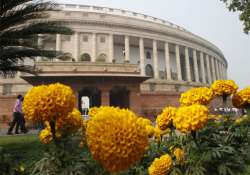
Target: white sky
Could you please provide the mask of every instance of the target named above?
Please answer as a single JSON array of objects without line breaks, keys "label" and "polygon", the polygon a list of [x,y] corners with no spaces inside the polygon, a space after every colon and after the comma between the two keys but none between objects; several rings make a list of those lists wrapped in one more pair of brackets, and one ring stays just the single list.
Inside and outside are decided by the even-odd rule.
[{"label": "white sky", "polygon": [[64,3],[93,5],[117,8],[139,12],[169,21],[183,27],[192,32],[204,38],[213,43],[222,50],[229,64],[228,71],[228,78],[236,81],[240,87],[250,86],[250,35],[243,34],[243,27],[240,21],[237,13],[229,12],[224,3],[219,0],[148,0],[54,0],[55,2]]}]

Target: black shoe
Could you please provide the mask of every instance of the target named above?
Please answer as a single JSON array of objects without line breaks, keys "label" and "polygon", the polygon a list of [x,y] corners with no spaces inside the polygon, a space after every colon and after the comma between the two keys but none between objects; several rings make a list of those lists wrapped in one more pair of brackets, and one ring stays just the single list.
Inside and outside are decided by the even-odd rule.
[{"label": "black shoe", "polygon": [[7,135],[13,135],[13,133],[9,132],[7,132]]},{"label": "black shoe", "polygon": [[21,134],[19,132],[15,132],[15,134]]},{"label": "black shoe", "polygon": [[25,134],[29,132],[28,131],[27,129],[22,131],[21,132]]}]

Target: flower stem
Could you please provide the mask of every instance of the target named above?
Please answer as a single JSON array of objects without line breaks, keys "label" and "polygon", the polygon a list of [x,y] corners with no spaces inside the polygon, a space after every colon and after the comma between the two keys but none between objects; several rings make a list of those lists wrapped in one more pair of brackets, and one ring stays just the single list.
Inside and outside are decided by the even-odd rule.
[{"label": "flower stem", "polygon": [[227,97],[229,96],[225,95],[222,95],[223,105],[223,107],[227,107]]},{"label": "flower stem", "polygon": [[56,146],[58,145],[58,141],[56,137],[56,130],[55,126],[56,128],[56,123],[54,122],[50,122],[50,125],[52,134],[53,140]]}]

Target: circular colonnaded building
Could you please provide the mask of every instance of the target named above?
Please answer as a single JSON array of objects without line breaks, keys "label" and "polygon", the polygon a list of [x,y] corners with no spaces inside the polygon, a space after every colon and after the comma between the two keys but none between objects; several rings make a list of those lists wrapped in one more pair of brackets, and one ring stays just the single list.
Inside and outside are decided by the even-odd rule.
[{"label": "circular colonnaded building", "polygon": [[34,85],[53,83],[60,82],[71,86],[78,98],[77,104],[80,109],[81,97],[87,95],[90,99],[90,106],[110,105],[114,106],[127,107],[139,114],[146,116],[153,115],[161,110],[164,106],[171,105],[178,106],[178,98],[180,93],[192,87],[201,86],[207,86],[216,79],[227,79],[227,62],[221,51],[214,45],[208,41],[170,22],[160,19],[139,13],[118,9],[94,6],[65,4],[57,4],[61,11],[56,11],[50,12],[50,19],[63,21],[65,25],[73,29],[74,35],[39,35],[38,45],[42,48],[61,51],[60,59],[47,60],[44,58],[37,58],[35,64],[39,71],[36,76],[27,74],[19,73],[14,77],[6,78],[0,80],[1,101],[0,113],[3,117],[10,116],[12,112],[12,108],[17,94],[23,94]]}]

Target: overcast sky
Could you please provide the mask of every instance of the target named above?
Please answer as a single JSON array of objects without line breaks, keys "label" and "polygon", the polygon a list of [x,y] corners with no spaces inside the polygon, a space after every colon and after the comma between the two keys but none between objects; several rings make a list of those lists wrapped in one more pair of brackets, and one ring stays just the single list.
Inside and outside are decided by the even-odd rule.
[{"label": "overcast sky", "polygon": [[101,6],[117,8],[139,12],[159,18],[161,18],[181,26],[213,43],[221,49],[228,61],[229,66],[228,69],[228,78],[236,81],[242,89],[244,86],[250,86],[250,35],[243,34],[243,27],[240,21],[237,13],[229,12],[224,3],[219,0],[53,0],[60,3],[81,4]]}]

